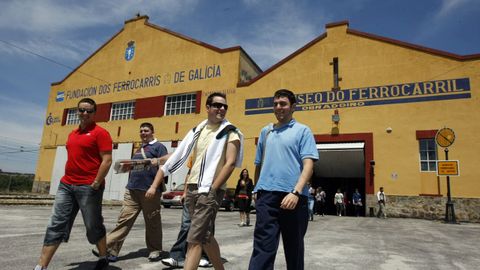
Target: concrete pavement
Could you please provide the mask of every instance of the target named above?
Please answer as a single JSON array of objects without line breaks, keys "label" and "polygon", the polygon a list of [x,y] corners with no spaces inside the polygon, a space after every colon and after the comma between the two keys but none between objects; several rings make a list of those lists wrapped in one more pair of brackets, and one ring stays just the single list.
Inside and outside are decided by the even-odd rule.
[{"label": "concrete pavement", "polygon": [[[309,223],[308,231],[306,236],[305,269],[403,269],[477,269],[480,264],[480,224],[446,224],[436,221],[391,218],[387,219],[326,216],[322,217],[315,216],[315,220]],[[51,212],[51,206],[0,205],[0,270],[32,269],[36,263],[41,249],[44,234]],[[228,261],[225,265],[225,269],[247,269],[252,249],[253,227],[238,227],[239,220],[238,213],[221,211],[217,217],[216,235],[223,255]],[[68,244],[63,242],[48,269],[92,269],[97,259],[90,252],[92,247],[86,239],[82,218],[78,215]],[[170,269],[159,262],[148,262],[144,241],[144,231],[143,218],[140,216],[127,239],[121,252],[119,261],[111,264],[109,269]],[[164,248],[167,252],[176,239],[180,223],[181,209],[162,209],[163,235]],[[105,223],[108,231],[114,227],[120,208],[116,206],[104,206]],[[281,243],[275,264],[275,269],[286,269]],[[251,220],[255,222],[255,214]]]}]

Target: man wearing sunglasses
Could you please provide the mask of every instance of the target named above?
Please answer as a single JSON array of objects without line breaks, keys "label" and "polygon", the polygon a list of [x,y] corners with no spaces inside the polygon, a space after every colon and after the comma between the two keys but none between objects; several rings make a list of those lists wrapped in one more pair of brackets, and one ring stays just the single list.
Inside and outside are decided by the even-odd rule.
[{"label": "man wearing sunglasses", "polygon": [[238,129],[225,119],[228,108],[225,94],[219,93],[213,93],[208,96],[206,103],[207,119],[189,132],[172,155],[168,159],[158,172],[150,189],[156,189],[163,178],[179,169],[188,159],[191,154],[193,164],[189,176],[186,180],[186,191],[185,206],[191,214],[191,223],[187,238],[188,246],[184,269],[197,269],[201,257],[202,249],[206,252],[215,269],[224,269],[218,244],[213,234],[213,229],[216,216],[225,192],[226,182],[236,166],[241,167],[243,155],[243,136]]},{"label": "man wearing sunglasses", "polygon": [[87,238],[90,243],[96,245],[99,251],[100,258],[94,269],[106,269],[109,263],[106,257],[106,230],[103,223],[102,208],[102,202],[105,178],[112,162],[112,140],[110,134],[104,129],[96,125],[94,118],[96,107],[95,101],[89,98],[83,98],[77,104],[80,126],[69,134],[66,144],[68,157],[65,167],[65,173],[60,182],[56,196],[52,216],[47,227],[40,259],[34,270],[46,270],[50,262],[61,242],[67,242],[76,216],[80,209],[86,229]]}]

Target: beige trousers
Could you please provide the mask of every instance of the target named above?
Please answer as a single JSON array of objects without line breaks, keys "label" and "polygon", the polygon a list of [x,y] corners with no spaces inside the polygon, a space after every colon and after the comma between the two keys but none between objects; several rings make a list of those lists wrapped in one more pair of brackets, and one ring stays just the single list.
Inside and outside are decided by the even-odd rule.
[{"label": "beige trousers", "polygon": [[141,210],[143,214],[145,222],[145,239],[147,247],[149,251],[162,251],[162,237],[161,210],[161,193],[158,191],[153,199],[145,199],[145,191],[137,190],[132,190],[126,189],[123,203],[117,223],[116,227],[107,235],[107,249],[110,254],[118,256],[122,246],[127,236],[134,224]]}]

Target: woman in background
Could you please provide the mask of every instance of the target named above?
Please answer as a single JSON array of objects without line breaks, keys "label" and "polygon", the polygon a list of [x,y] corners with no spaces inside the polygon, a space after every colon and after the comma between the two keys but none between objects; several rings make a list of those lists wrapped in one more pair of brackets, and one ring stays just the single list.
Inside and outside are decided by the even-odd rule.
[{"label": "woman in background", "polygon": [[239,209],[240,215],[240,222],[239,226],[250,226],[250,219],[249,217],[251,201],[252,200],[253,182],[250,177],[247,169],[243,169],[239,176],[240,178],[238,181],[237,186],[235,192],[235,200],[237,201],[237,205]]}]

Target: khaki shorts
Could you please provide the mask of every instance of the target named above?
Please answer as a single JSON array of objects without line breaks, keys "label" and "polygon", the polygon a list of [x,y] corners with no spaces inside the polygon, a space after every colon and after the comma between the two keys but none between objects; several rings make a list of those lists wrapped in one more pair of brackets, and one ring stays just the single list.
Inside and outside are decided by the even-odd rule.
[{"label": "khaki shorts", "polygon": [[187,238],[187,242],[191,243],[204,244],[208,243],[213,235],[215,219],[223,198],[225,191],[221,189],[216,190],[210,189],[209,193],[198,193],[197,185],[189,184],[187,187],[187,193],[185,203],[191,216],[191,224]]}]

